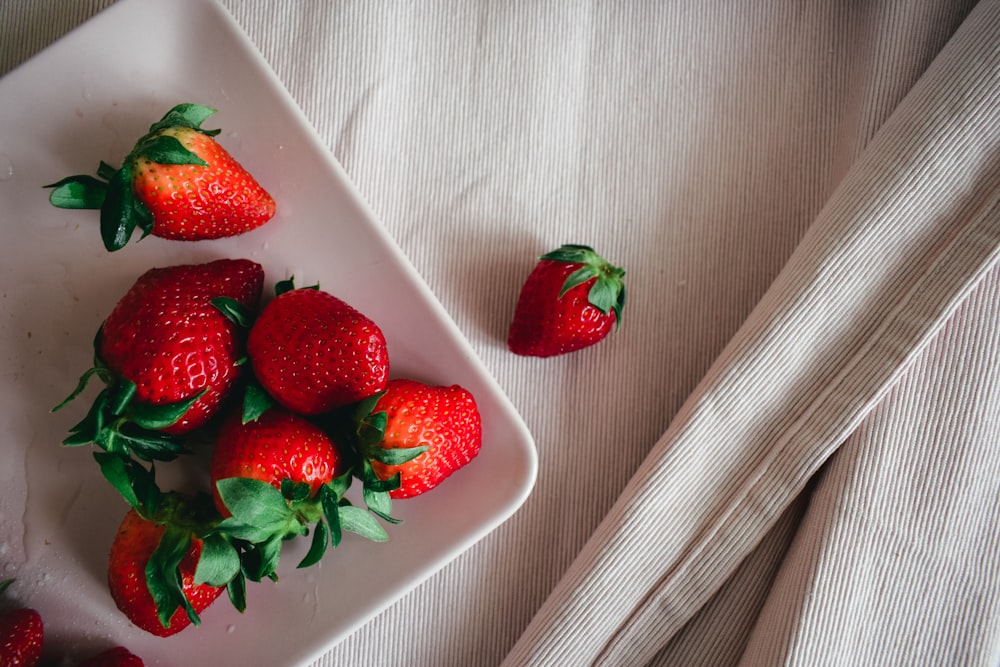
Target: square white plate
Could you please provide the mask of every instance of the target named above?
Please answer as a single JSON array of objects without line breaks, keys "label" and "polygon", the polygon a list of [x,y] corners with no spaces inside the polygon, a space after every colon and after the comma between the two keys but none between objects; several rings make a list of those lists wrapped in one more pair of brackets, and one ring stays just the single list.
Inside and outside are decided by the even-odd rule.
[{"label": "square white plate", "polygon": [[[309,663],[503,522],[523,503],[534,482],[537,464],[534,444],[520,417],[432,294],[353,189],[337,163],[234,19],[213,0],[121,0],[0,80],[0,349],[3,373],[0,390],[0,578],[18,578],[8,594],[38,609],[46,622],[47,656],[81,655],[112,644],[125,644],[150,664],[283,665]],[[222,256],[251,258],[265,266],[268,294],[274,282],[293,274],[300,285],[317,282],[372,317],[387,334],[393,376],[412,376],[436,384],[460,383],[475,394],[485,423],[481,456],[430,494],[393,504],[402,525],[388,527],[392,541],[376,545],[351,534],[315,568],[295,570],[306,542],[286,548],[277,584],[250,584],[247,613],[239,615],[224,597],[202,615],[202,625],[163,640],[133,628],[114,606],[105,586],[107,550],[126,506],[102,478],[87,448],[64,449],[59,443],[86,408],[90,393],[59,413],[50,413],[91,362],[91,338],[102,320],[138,275],[152,266],[205,261]],[[203,126],[222,129],[219,139],[277,199],[278,215],[264,227],[239,238],[193,244],[148,238],[108,254],[101,245],[96,211],[63,211],[50,206],[43,186],[70,174],[93,173],[100,159],[118,165],[134,140],[174,104],[193,101],[219,109]],[[198,459],[163,466],[168,484],[197,469]],[[156,56],[146,49],[146,26],[156,26]]]}]

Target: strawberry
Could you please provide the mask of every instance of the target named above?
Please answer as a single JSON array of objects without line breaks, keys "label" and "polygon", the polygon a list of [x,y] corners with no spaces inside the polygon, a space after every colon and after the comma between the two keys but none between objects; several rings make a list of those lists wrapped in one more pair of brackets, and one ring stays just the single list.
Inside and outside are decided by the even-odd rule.
[{"label": "strawberry", "polygon": [[625,300],[624,270],[608,263],[590,247],[581,245],[564,245],[556,250],[541,256],[522,288],[508,336],[508,348],[518,355],[546,357],[568,353],[590,346],[604,339],[611,330],[619,328]]},{"label": "strawberry", "polygon": [[161,436],[186,433],[206,423],[217,412],[240,376],[244,351],[244,334],[236,321],[255,308],[262,289],[263,271],[259,265],[246,259],[222,259],[207,263],[152,269],[140,276],[107,317],[95,340],[96,365],[82,376],[77,388],[57,409],[80,393],[92,376],[98,375],[106,384],[87,417],[73,428],[66,445],[96,443],[108,451],[131,452],[147,460],[167,457],[177,453]]},{"label": "strawberry", "polygon": [[36,664],[40,661],[44,631],[42,619],[36,610],[25,608],[19,608],[5,612],[0,617],[0,667],[24,666],[29,667]]},{"label": "strawberry", "polygon": [[275,401],[289,410],[306,415],[316,415],[366,398],[385,388],[389,372],[389,361],[385,338],[380,328],[370,319],[342,300],[317,288],[293,289],[289,281],[278,285],[279,294],[266,305],[251,327],[247,345],[247,351],[256,379]]},{"label": "strawberry", "polygon": [[[0,613],[0,667],[30,667],[40,662],[44,635],[44,626],[41,616],[36,610],[24,607],[19,607]],[[13,580],[9,579],[0,583],[0,592],[9,587]]]},{"label": "strawberry", "polygon": [[117,646],[106,650],[98,654],[90,657],[79,663],[76,667],[144,667],[144,662],[136,655],[123,646]]},{"label": "strawberry", "polygon": [[273,217],[276,208],[273,198],[214,138],[221,130],[204,130],[200,125],[217,110],[198,104],[181,104],[172,108],[139,139],[118,170],[102,162],[97,170],[98,178],[87,175],[70,176],[50,185],[50,202],[57,207],[79,209],[100,209],[101,235],[108,251],[119,250],[128,243],[137,227],[146,235],[189,241],[227,237],[244,233],[262,225]]},{"label": "strawberry", "polygon": [[[474,396],[460,385],[432,386],[411,379],[393,378],[372,405],[359,408],[359,436],[361,453],[379,480],[398,480],[398,487],[388,491],[391,498],[409,498],[432,490],[453,473],[466,465],[479,453],[482,442],[481,418]],[[364,411],[369,408],[371,413],[364,417]]]},{"label": "strawberry", "polygon": [[338,546],[343,528],[377,541],[388,539],[383,528],[370,516],[344,499],[351,475],[345,459],[325,432],[304,417],[278,407],[271,407],[252,420],[246,422],[242,413],[234,412],[220,427],[209,471],[216,505],[225,520],[218,524],[217,533],[227,537],[241,553],[244,574],[255,581],[273,576],[278,562],[282,541],[308,533],[308,527],[313,526],[312,546],[298,567],[306,567],[318,561],[330,543]]},{"label": "strawberry", "polygon": [[177,496],[169,494],[158,502],[156,510],[148,517],[133,507],[125,515],[112,544],[108,560],[108,586],[115,605],[138,627],[157,636],[170,636],[201,620],[198,615],[218,598],[225,587],[196,582],[195,576],[204,541],[193,533],[200,530],[200,521],[191,517],[191,507]]},{"label": "strawberry", "polygon": [[230,514],[221,499],[215,484],[219,480],[238,477],[261,480],[280,490],[283,482],[307,485],[309,497],[316,495],[323,486],[346,471],[345,462],[325,432],[308,420],[286,410],[275,407],[266,411],[255,420],[244,423],[239,413],[233,413],[220,427],[210,467],[210,474],[216,506],[225,517]]}]

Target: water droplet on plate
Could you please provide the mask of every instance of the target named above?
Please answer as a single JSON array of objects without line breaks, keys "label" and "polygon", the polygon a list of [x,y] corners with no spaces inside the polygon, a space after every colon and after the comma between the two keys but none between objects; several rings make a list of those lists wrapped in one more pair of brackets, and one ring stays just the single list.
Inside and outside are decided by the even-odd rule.
[{"label": "water droplet on plate", "polygon": [[242,137],[236,130],[225,134],[225,141],[229,146],[232,151],[239,152],[242,148]]},{"label": "water droplet on plate", "polygon": [[229,624],[226,629],[226,632],[231,634],[235,632],[236,628],[237,627],[233,624]]},{"label": "water droplet on plate", "polygon": [[0,181],[5,181],[11,179],[14,173],[14,168],[13,163],[8,155],[0,152]]}]

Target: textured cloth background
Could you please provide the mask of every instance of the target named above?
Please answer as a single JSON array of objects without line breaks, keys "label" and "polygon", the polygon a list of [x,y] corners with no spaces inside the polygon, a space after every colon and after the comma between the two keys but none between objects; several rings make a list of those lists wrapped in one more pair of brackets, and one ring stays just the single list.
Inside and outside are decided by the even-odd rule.
[{"label": "textured cloth background", "polygon": [[[537,441],[541,468],[533,496],[505,525],[330,652],[317,665],[551,665],[997,664],[1000,660],[998,577],[1000,498],[1000,280],[997,276],[1000,170],[1000,3],[938,0],[831,2],[363,2],[223,0],[520,410]],[[547,361],[514,357],[503,342],[519,288],[538,255],[565,242],[587,243],[627,270],[629,300],[620,334],[590,350]],[[0,75],[14,67],[111,2],[40,0],[0,3]]]}]

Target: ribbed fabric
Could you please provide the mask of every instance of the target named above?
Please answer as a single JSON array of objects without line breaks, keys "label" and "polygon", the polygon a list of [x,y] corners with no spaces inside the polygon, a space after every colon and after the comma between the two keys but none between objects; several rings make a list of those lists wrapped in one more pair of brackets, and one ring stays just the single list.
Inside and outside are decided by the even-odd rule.
[{"label": "ribbed fabric", "polygon": [[[540,468],[534,494],[510,521],[320,659],[316,667],[367,665],[450,666],[619,664],[623,665],[918,664],[997,664],[997,446],[997,194],[1000,189],[998,45],[1000,2],[889,0],[878,2],[588,2],[508,3],[435,0],[419,3],[222,0],[277,73],[370,205],[457,322],[524,417],[538,444]],[[519,288],[538,254],[565,242],[587,243],[627,270],[629,297],[621,333],[591,350],[547,360],[517,358],[503,343]],[[35,0],[0,3],[0,74],[10,70],[111,1]]]},{"label": "ribbed fabric", "polygon": [[1000,551],[1000,525],[996,520],[1000,496],[1000,423],[1000,379],[995,371],[1000,360],[1000,327],[969,327],[970,322],[1000,322],[1000,270],[989,274],[879,406],[864,421],[830,461],[758,622],[741,664],[865,665],[904,664],[996,666],[1000,661],[1000,605],[996,554]]},{"label": "ribbed fabric", "polygon": [[[719,588],[826,459],[880,401],[1000,257],[1000,123],[1000,55],[994,38],[1000,29],[1000,5],[980,7],[880,131],[827,204],[773,286],[657,445],[513,650],[506,664],[645,664]],[[981,571],[986,587],[998,584],[998,568],[994,562]],[[888,663],[904,660],[889,641],[879,648]],[[679,508],[684,510],[663,529],[662,518]],[[999,610],[990,605],[983,620],[992,623]],[[902,641],[906,628],[901,624],[892,637]],[[822,603],[837,606],[832,595]]]}]

